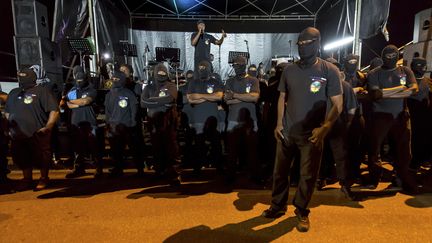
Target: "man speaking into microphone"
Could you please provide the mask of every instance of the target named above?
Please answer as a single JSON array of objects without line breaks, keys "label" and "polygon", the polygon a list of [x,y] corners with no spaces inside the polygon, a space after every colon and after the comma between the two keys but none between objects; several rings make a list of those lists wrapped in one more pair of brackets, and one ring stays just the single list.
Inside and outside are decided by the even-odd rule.
[{"label": "man speaking into microphone", "polygon": [[[197,23],[197,32],[193,33],[191,37],[191,45],[195,47],[194,62],[194,69],[195,75],[197,78],[198,64],[202,61],[208,61],[211,65],[210,54],[210,44],[221,45],[223,41],[227,34],[222,29],[222,37],[218,40],[213,36],[209,34],[205,33],[205,25],[204,21],[200,20]],[[211,72],[213,72],[213,67],[211,67]]]}]

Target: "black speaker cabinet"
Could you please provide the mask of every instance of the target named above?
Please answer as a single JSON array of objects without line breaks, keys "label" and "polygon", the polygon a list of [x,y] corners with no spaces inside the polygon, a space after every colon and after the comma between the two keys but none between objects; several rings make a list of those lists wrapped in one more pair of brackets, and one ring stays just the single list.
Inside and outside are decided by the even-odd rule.
[{"label": "black speaker cabinet", "polygon": [[49,28],[47,10],[46,6],[34,0],[12,0],[13,15],[14,21],[14,25],[15,35],[23,37],[35,36],[39,36],[49,38]]}]

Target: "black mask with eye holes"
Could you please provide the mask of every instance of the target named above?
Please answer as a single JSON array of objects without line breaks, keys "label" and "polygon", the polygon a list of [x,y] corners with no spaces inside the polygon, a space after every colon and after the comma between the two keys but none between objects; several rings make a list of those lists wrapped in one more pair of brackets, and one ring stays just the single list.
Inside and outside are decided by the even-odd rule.
[{"label": "black mask with eye holes", "polygon": [[319,54],[320,46],[320,33],[318,29],[312,27],[308,27],[301,32],[298,38],[298,50],[300,58],[300,59],[299,63],[301,67],[309,67],[315,63],[317,58]]},{"label": "black mask with eye holes", "polygon": [[36,86],[36,78],[37,80],[36,74],[34,71],[28,68],[27,68],[18,72],[18,81],[19,87],[23,89],[23,90],[27,90],[35,86]]},{"label": "black mask with eye holes", "polygon": [[198,66],[199,68],[198,72],[199,78],[199,79],[204,80],[208,80],[210,76],[211,71],[210,68],[210,63],[206,61],[201,61]]},{"label": "black mask with eye holes", "polygon": [[161,83],[165,82],[169,80],[168,71],[166,67],[162,64],[157,64],[154,70],[155,78],[156,81]]},{"label": "black mask with eye holes", "polygon": [[233,66],[235,73],[237,77],[241,77],[245,75],[246,74],[246,70],[247,62],[246,58],[242,56],[238,56],[234,58],[234,62]]},{"label": "black mask with eye holes", "polygon": [[356,71],[358,66],[359,56],[354,54],[349,54],[345,59],[344,65],[344,69],[345,73],[351,76],[353,76],[354,75]]},{"label": "black mask with eye holes", "polygon": [[399,59],[399,52],[397,47],[393,45],[388,45],[383,49],[382,54],[383,65],[382,66],[383,69],[391,69],[396,68],[397,62]]},{"label": "black mask with eye holes", "polygon": [[426,59],[425,59],[421,57],[416,57],[415,59],[414,57],[411,63],[411,68],[414,73],[417,79],[423,77],[426,71],[427,62]]}]

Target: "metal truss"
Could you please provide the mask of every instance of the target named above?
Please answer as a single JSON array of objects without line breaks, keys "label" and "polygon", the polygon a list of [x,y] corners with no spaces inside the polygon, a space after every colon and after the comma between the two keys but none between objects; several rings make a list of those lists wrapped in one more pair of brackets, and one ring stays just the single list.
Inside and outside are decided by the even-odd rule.
[{"label": "metal truss", "polygon": [[[225,11],[216,9],[208,0],[194,0],[194,4],[180,13],[177,7],[178,0],[172,0],[173,4],[173,8],[171,9],[161,5],[154,0],[146,0],[141,5],[130,11],[131,19],[186,19],[184,20],[196,19],[233,20],[310,20],[314,20],[319,12],[329,0],[322,1],[322,4],[315,9],[310,9],[304,4],[313,0],[296,0],[289,6],[282,9],[277,9],[277,3],[285,0],[265,0],[268,1],[273,1],[271,11],[266,11],[256,4],[259,0],[245,0],[244,5],[236,9],[229,9],[228,6],[229,0],[225,0]],[[143,13],[139,11],[147,5],[152,5],[157,7],[164,13]],[[297,6],[301,6],[305,10],[305,14],[294,14],[288,15],[282,13]],[[192,11],[200,6],[202,6],[214,12],[214,14],[197,15]],[[241,10],[252,5],[260,14],[252,15],[247,15],[241,14]],[[238,0],[230,0],[234,1]]]}]

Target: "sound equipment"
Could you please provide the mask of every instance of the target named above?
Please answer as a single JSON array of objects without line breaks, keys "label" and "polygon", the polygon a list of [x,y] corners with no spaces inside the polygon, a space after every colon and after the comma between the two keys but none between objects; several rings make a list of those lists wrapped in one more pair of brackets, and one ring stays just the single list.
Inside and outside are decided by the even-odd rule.
[{"label": "sound equipment", "polygon": [[413,42],[415,43],[419,42],[432,40],[432,30],[431,26],[432,18],[432,8],[430,8],[422,11],[416,14],[415,17],[414,29]]},{"label": "sound equipment", "polygon": [[23,37],[38,36],[42,37],[49,38],[49,28],[47,10],[46,6],[34,0],[12,0],[13,15],[14,23],[14,27],[15,35]]}]

